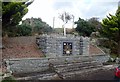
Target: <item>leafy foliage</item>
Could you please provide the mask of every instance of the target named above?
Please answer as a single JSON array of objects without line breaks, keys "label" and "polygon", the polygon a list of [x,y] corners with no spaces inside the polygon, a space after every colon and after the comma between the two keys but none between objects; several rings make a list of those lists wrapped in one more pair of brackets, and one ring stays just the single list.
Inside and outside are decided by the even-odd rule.
[{"label": "leafy foliage", "polygon": [[9,31],[7,33],[9,37],[22,36],[28,36],[36,34],[49,33],[53,31],[53,30],[48,24],[44,22],[39,18],[28,18],[25,20],[23,20],[21,25],[17,25],[14,27],[8,28],[7,30]]},{"label": "leafy foliage", "polygon": [[90,18],[88,21],[95,29],[95,31],[99,31],[102,27],[101,23],[97,20],[100,18],[92,17],[94,18]]},{"label": "leafy foliage", "polygon": [[18,82],[12,77],[7,77],[5,78],[0,82]]},{"label": "leafy foliage", "polygon": [[18,25],[17,28],[17,33],[16,31],[17,34],[15,35],[20,36],[27,36],[31,35],[31,30],[32,32],[31,26],[22,25]]},{"label": "leafy foliage", "polygon": [[78,18],[80,19],[76,22],[74,23],[77,24],[76,30],[80,35],[85,36],[90,36],[93,31],[94,33],[95,29],[89,22],[84,20],[85,19]]},{"label": "leafy foliage", "polygon": [[117,10],[115,15],[108,14],[110,15],[106,17],[108,18],[103,19],[102,22],[102,26],[103,26],[100,32],[102,35],[103,36],[109,38],[110,43],[112,40],[116,45],[118,47],[115,48],[117,52],[117,54],[119,54],[120,56],[120,7],[118,7],[118,10]]},{"label": "leafy foliage", "polygon": [[[12,30],[14,30],[14,28],[12,29],[11,27],[14,27],[19,24],[19,23],[22,19],[23,17],[28,11],[27,7],[34,1],[29,1],[31,2],[2,2],[2,22],[3,32],[5,33],[9,32],[10,27]],[[25,0],[27,1],[29,0]]]},{"label": "leafy foliage", "polygon": [[[17,26],[9,28],[9,32],[8,30],[7,34],[9,37],[24,36],[30,36],[31,34],[31,30],[32,30],[30,26],[22,25],[17,25]],[[14,29],[14,30],[13,31],[13,29]]]},{"label": "leafy foliage", "polygon": [[41,18],[29,18],[27,19],[22,21],[22,25],[30,26],[32,30],[32,34],[36,34],[49,33],[53,31],[51,26],[50,26],[45,22],[43,22]]}]

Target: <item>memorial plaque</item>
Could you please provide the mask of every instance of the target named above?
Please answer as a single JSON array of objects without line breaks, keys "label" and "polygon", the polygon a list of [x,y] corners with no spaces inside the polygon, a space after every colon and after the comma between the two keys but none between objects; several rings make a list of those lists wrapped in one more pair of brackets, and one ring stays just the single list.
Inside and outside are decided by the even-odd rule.
[{"label": "memorial plaque", "polygon": [[63,55],[71,55],[72,53],[72,42],[63,42]]}]

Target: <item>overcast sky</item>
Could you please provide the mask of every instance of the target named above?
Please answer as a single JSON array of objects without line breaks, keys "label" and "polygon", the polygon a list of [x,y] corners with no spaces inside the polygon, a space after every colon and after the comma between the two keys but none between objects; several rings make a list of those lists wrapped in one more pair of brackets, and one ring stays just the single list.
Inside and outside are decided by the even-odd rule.
[{"label": "overcast sky", "polygon": [[[100,21],[101,20],[106,17],[109,13],[111,14],[115,14],[116,11],[118,7],[118,1],[120,1],[120,0],[34,0],[34,2],[28,7],[29,11],[28,12],[23,18],[23,20],[27,18],[32,18],[30,17],[36,18],[40,18],[44,21],[51,26],[53,26],[53,17],[55,17],[55,27],[61,27],[63,23],[58,17],[59,17],[59,14],[61,14],[65,11],[75,16],[75,21],[77,21],[79,17],[84,19],[88,19],[94,17],[98,17]],[[72,27],[72,22],[73,21],[69,22],[67,26],[68,28]]]}]

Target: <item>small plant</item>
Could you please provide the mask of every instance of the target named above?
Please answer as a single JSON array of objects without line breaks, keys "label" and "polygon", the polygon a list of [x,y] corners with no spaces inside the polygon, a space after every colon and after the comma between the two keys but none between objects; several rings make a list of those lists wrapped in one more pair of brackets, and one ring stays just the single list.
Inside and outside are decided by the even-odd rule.
[{"label": "small plant", "polygon": [[14,78],[10,76],[11,77],[6,77],[0,82],[17,82]]},{"label": "small plant", "polygon": [[45,54],[44,57],[47,57]]},{"label": "small plant", "polygon": [[67,63],[67,60],[64,60],[65,63]]}]

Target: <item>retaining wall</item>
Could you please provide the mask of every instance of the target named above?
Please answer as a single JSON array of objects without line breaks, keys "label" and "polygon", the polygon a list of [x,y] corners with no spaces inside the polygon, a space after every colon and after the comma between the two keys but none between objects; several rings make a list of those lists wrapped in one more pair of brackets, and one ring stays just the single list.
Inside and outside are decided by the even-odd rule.
[{"label": "retaining wall", "polygon": [[49,63],[47,58],[24,58],[22,59],[12,59],[6,60],[7,68],[8,71],[12,71],[13,75],[15,72],[15,74],[24,73],[39,72],[45,71],[49,69]]},{"label": "retaining wall", "polygon": [[3,60],[6,62],[7,68],[7,69],[9,72],[12,71],[12,73],[18,74],[21,73],[26,73],[37,72],[41,72],[46,71],[50,69],[49,66],[50,63],[68,63],[68,64],[72,62],[77,62],[92,61],[97,61],[102,63],[107,61],[109,58],[109,56],[105,55],[98,55],[96,56],[68,56],[53,58],[31,58],[15,59],[11,59]]}]

